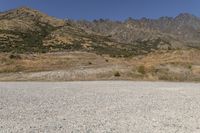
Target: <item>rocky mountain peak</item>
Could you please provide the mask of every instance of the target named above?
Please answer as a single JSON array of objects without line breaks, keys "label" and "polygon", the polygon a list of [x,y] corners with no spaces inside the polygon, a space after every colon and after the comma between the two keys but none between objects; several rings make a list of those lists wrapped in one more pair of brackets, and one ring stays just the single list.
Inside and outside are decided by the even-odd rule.
[{"label": "rocky mountain peak", "polygon": [[20,7],[16,9],[13,10],[15,10],[27,12],[32,11],[37,11],[33,9],[26,6],[21,6],[23,7]]},{"label": "rocky mountain peak", "polygon": [[197,17],[191,14],[187,13],[182,13],[180,14],[175,17],[175,20],[186,20],[195,19],[199,19]]},{"label": "rocky mountain peak", "polygon": [[47,17],[48,15],[45,14],[40,12],[40,11],[35,10],[28,7],[21,7],[16,9],[10,10],[8,11],[3,14],[4,18],[13,19],[11,18],[24,19],[34,19],[43,17]]}]

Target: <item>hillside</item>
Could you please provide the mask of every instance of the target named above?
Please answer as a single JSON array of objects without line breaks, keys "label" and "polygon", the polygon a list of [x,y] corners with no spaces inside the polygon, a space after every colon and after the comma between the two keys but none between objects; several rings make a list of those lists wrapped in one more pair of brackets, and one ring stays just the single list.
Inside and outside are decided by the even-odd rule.
[{"label": "hillside", "polygon": [[[175,18],[170,18],[164,17],[157,20],[146,19],[136,20],[130,18],[123,22],[116,22],[108,20],[96,20],[92,22],[86,21],[60,20],[37,11],[26,7],[15,9],[1,13],[0,14],[0,51],[3,52],[29,53],[34,52],[44,52],[67,51],[76,51],[74,50],[94,52],[100,54],[108,54],[114,56],[126,56],[141,55],[161,49],[167,50],[180,48],[183,49],[190,47],[199,48],[199,36],[198,32],[200,27],[200,21],[197,17],[186,14],[179,15]],[[191,21],[184,21],[188,19]]]},{"label": "hillside", "polygon": [[127,20],[121,22],[119,21],[114,21],[106,19],[105,21],[104,19],[96,20],[92,21],[92,22],[84,20],[78,21],[69,21],[78,27],[82,27],[83,28],[87,31],[89,32],[93,32],[106,35],[111,37],[119,42],[128,43],[133,43],[136,41],[157,39],[160,38],[172,44],[174,48],[178,47],[181,48],[185,46],[196,48],[200,48],[200,18],[197,17],[193,15],[187,13],[183,13],[181,14],[180,14],[174,18],[170,17],[162,17],[158,19],[151,19],[145,18],[139,19],[137,20],[132,18],[128,18]]},{"label": "hillside", "polygon": [[[66,21],[54,18],[35,10],[26,7],[22,7],[22,8],[11,10],[0,14],[0,52],[28,53],[44,53],[48,52],[69,51],[85,51],[94,52],[98,54],[107,54],[113,56],[129,56],[148,53],[149,52],[159,48],[155,45],[154,46],[150,45],[146,46],[145,42],[141,42],[132,44],[120,42],[114,39],[109,37],[102,34],[89,33],[78,27]],[[155,39],[157,40],[152,40],[152,42],[159,42],[163,40]]]},{"label": "hillside", "polygon": [[168,17],[162,17],[158,19],[149,19],[145,18],[137,20],[130,18],[124,21],[114,21],[101,19],[92,21],[80,20],[81,21],[67,20],[63,20],[48,16],[48,15],[26,7],[15,9],[0,13],[0,80],[89,80],[105,80],[109,79],[142,80],[160,80],[183,81],[200,81],[200,18],[187,13],[181,14],[174,18]]}]

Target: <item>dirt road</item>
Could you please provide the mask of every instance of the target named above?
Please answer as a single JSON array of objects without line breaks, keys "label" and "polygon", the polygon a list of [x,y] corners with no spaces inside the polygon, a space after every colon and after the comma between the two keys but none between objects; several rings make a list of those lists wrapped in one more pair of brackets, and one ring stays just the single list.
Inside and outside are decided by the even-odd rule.
[{"label": "dirt road", "polygon": [[31,82],[0,82],[0,133],[8,133],[12,132],[17,133],[25,133],[29,132],[34,133],[42,132],[51,133],[73,133],[93,133],[112,132],[123,133],[127,132],[134,133],[200,133],[200,84],[192,83],[178,83],[156,82],[139,82],[117,81],[94,81],[92,82]]}]

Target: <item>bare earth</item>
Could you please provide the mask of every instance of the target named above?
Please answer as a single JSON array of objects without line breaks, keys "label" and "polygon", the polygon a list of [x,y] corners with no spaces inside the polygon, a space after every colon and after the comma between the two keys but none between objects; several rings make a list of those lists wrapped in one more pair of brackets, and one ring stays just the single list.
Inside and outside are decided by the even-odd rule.
[{"label": "bare earth", "polygon": [[118,81],[97,81],[89,82],[84,82],[14,82],[0,82],[0,133],[8,133],[12,132],[17,133],[36,133],[41,132],[52,133],[56,132],[61,133],[77,133],[81,132],[86,133],[90,133],[114,132],[123,133],[127,132],[134,133],[200,133],[200,84],[194,83],[179,83],[157,82],[140,82]]}]

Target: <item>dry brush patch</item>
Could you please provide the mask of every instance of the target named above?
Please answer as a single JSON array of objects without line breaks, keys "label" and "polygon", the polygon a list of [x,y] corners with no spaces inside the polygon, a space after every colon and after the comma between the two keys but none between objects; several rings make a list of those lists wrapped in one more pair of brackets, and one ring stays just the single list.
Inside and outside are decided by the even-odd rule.
[{"label": "dry brush patch", "polygon": [[44,71],[68,69],[79,69],[82,67],[99,67],[111,64],[114,60],[110,59],[110,63],[107,62],[108,59],[94,54],[82,52],[77,52],[69,53],[65,52],[67,53],[57,53],[37,54],[24,54],[18,55],[20,54],[15,55],[9,54],[0,54],[0,71],[1,73],[5,72],[21,72],[19,71],[26,72],[31,72]]},{"label": "dry brush patch", "polygon": [[[191,73],[195,70],[193,69],[197,68],[197,70],[199,65],[200,67],[200,51],[198,50],[176,50],[174,51],[161,51],[153,53],[150,54],[138,60],[135,60],[134,63],[136,64],[140,64],[139,67],[139,68],[144,70],[141,70],[139,71],[145,72],[143,71],[145,70],[147,76],[148,73],[149,74],[150,74],[156,78],[161,80],[180,81],[193,81],[197,79],[199,80],[200,75],[197,73]],[[198,66],[197,67],[193,67],[196,66]]]},{"label": "dry brush patch", "polygon": [[[146,56],[138,56],[130,58],[114,58],[107,56],[102,56],[91,53],[83,52],[70,52],[38,54],[24,54],[20,55],[0,54],[0,73],[7,73],[24,72],[23,74],[34,72],[40,72],[49,71],[51,77],[52,75],[59,78],[50,77],[53,81],[53,79],[65,80],[63,79],[72,80],[96,80],[101,79],[106,80],[111,79],[146,80],[159,80],[182,81],[200,81],[200,52],[197,50],[176,50],[178,51],[162,52],[158,52],[152,53]],[[45,80],[45,77],[41,77],[40,79]],[[69,76],[73,76],[73,78]],[[68,77],[65,76],[68,75]]]}]

